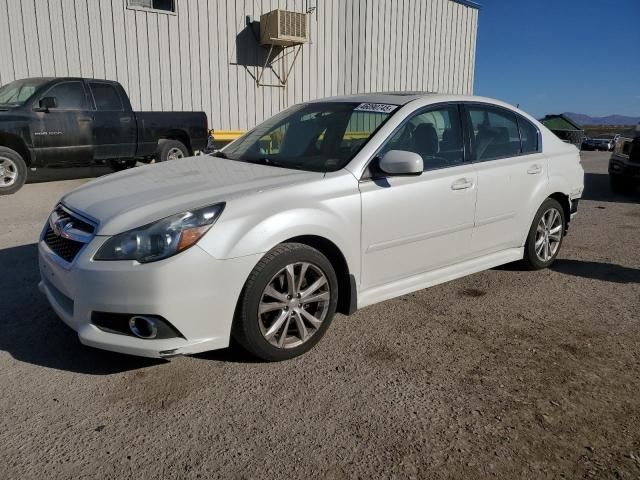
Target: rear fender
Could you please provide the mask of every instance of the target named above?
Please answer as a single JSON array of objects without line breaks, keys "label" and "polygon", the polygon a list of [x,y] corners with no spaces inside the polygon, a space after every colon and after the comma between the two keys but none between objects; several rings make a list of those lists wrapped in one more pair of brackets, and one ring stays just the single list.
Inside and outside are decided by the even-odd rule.
[{"label": "rear fender", "polygon": [[556,176],[548,179],[548,182],[540,184],[533,192],[530,198],[527,216],[528,220],[527,227],[523,233],[521,240],[521,245],[525,245],[529,230],[529,229],[533,222],[535,216],[542,203],[554,193],[560,193],[569,197],[570,188],[568,183],[563,177]]}]

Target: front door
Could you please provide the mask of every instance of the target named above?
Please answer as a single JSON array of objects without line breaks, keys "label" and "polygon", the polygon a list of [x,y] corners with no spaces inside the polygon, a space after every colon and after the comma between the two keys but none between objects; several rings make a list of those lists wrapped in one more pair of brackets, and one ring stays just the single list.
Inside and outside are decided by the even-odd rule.
[{"label": "front door", "polygon": [[32,133],[37,165],[50,167],[61,166],[78,166],[87,165],[93,160],[93,149],[92,138],[93,120],[83,83],[79,81],[66,81],[55,85],[42,94],[34,104],[37,109],[40,98],[54,97],[56,106],[45,112],[35,112],[36,119],[33,124]]},{"label": "front door", "polygon": [[368,289],[459,262],[468,257],[474,220],[477,182],[474,165],[465,161],[463,137],[458,106],[449,104],[441,107],[431,107],[415,114],[401,125],[377,154],[378,159],[388,150],[405,150],[421,154],[424,164],[424,172],[419,176],[384,176],[375,173],[375,163],[370,169],[372,178],[364,178],[360,183],[362,206],[362,289]]},{"label": "front door", "polygon": [[136,138],[137,128],[134,114],[122,98],[119,91],[112,82],[89,81],[88,83],[95,105],[93,134],[95,147],[94,159],[99,160],[122,159],[130,159],[135,156]]}]

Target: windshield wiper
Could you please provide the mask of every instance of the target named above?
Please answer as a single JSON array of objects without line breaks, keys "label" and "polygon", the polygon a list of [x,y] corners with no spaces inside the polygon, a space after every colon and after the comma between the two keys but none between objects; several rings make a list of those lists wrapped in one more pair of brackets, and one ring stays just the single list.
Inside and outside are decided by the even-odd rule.
[{"label": "windshield wiper", "polygon": [[283,164],[275,160],[265,157],[260,158],[247,160],[247,162],[252,163],[264,165],[280,167],[285,168],[294,168],[294,167],[286,165]]},{"label": "windshield wiper", "polygon": [[220,158],[227,159],[229,158],[224,152],[220,151],[216,151],[211,153],[210,152],[210,156],[218,157]]}]

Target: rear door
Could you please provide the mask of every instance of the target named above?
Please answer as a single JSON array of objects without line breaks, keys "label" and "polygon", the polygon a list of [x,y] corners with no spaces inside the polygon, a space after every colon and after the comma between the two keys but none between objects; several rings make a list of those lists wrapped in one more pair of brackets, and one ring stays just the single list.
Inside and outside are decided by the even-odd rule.
[{"label": "rear door", "polygon": [[137,128],[134,115],[121,88],[111,82],[87,81],[95,106],[93,131],[94,137],[94,155],[96,160],[117,159],[129,159],[135,157]]},{"label": "rear door", "polygon": [[78,80],[59,82],[38,96],[33,105],[34,109],[38,107],[40,99],[47,97],[55,97],[56,107],[46,112],[35,111],[32,132],[33,142],[38,164],[49,167],[63,166],[86,165],[90,163],[93,157],[93,146],[92,142],[93,122],[88,96],[82,81]]},{"label": "rear door", "polygon": [[467,113],[466,117],[469,126],[473,156],[478,176],[478,191],[475,222],[471,245],[474,256],[479,256],[506,249],[520,247],[529,225],[533,199],[536,193],[547,180],[547,164],[541,152],[540,136],[536,127],[523,117],[507,109],[485,104],[468,104],[465,108]]},{"label": "rear door", "polygon": [[390,150],[411,151],[422,155],[425,171],[419,176],[389,176],[376,171],[374,158],[368,170],[370,178],[363,178],[360,183],[362,210],[362,288],[367,289],[398,281],[408,277],[460,262],[469,256],[471,234],[474,224],[476,196],[476,174],[472,163],[465,161],[465,148],[458,104],[429,107],[416,113],[401,125],[376,155],[377,159]]}]

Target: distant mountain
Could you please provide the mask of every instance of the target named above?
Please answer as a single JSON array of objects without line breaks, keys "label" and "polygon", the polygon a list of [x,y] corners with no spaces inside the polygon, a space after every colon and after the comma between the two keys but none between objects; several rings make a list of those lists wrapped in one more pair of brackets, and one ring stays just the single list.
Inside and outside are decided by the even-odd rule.
[{"label": "distant mountain", "polygon": [[601,117],[592,117],[588,115],[570,112],[562,113],[580,125],[634,125],[640,123],[640,117],[635,117],[619,115],[612,115]]}]

